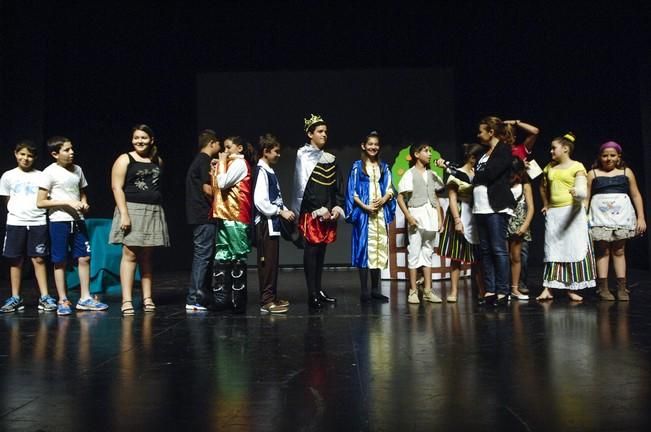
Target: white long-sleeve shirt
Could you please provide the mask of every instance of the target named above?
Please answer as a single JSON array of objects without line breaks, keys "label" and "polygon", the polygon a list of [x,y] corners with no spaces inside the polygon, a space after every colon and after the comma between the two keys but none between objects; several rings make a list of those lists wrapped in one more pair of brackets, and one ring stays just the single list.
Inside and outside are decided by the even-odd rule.
[{"label": "white long-sleeve shirt", "polygon": [[[271,202],[269,198],[269,184],[268,175],[270,174],[275,175],[275,171],[262,159],[258,161],[259,169],[254,190],[254,204],[259,213],[255,216],[255,224],[259,223],[262,219],[262,214],[268,218],[279,215],[282,210],[287,210],[282,200],[282,196],[280,190],[278,190],[278,198],[275,202]],[[271,221],[269,221],[269,225],[270,235],[279,235],[279,232],[274,231]]]},{"label": "white long-sleeve shirt", "polygon": [[217,174],[216,178],[217,186],[221,189],[227,189],[235,185],[246,177],[248,171],[243,156],[237,155],[242,157],[237,157],[229,164],[227,169],[225,173]]}]

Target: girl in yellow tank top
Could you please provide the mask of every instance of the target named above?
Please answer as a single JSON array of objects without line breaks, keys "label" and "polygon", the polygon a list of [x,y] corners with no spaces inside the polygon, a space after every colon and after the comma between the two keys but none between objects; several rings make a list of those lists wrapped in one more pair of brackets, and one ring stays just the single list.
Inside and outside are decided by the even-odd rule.
[{"label": "girl in yellow tank top", "polygon": [[595,286],[595,267],[594,256],[588,230],[585,202],[587,195],[586,171],[583,164],[571,159],[575,138],[571,132],[552,141],[550,153],[552,160],[543,170],[544,176],[540,189],[543,206],[541,211],[545,216],[545,232],[543,285],[544,289],[536,300],[541,301],[553,299],[550,288],[566,290],[571,301],[583,301],[583,297],[576,292],[585,288]]}]

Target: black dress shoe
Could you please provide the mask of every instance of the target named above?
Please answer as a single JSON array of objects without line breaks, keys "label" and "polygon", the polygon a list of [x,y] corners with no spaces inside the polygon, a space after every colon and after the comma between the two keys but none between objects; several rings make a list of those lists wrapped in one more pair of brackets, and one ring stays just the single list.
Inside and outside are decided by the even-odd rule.
[{"label": "black dress shoe", "polygon": [[320,301],[324,303],[334,303],[336,302],[336,298],[330,297],[323,291],[321,290],[318,295]]},{"label": "black dress shoe", "polygon": [[491,295],[485,296],[478,299],[477,304],[480,306],[489,305],[493,305],[498,295],[492,294]]},{"label": "black dress shoe", "polygon": [[382,302],[389,302],[389,297],[382,295],[381,293],[373,292],[371,295],[372,299],[375,300]]},{"label": "black dress shoe", "polygon": [[308,305],[310,309],[312,309],[317,310],[322,309],[323,306],[318,296],[311,296],[308,300]]},{"label": "black dress shoe", "polygon": [[495,307],[507,306],[509,301],[509,296],[507,295],[503,296],[505,297],[499,298],[497,297],[499,296],[494,296],[495,298],[493,304]]}]

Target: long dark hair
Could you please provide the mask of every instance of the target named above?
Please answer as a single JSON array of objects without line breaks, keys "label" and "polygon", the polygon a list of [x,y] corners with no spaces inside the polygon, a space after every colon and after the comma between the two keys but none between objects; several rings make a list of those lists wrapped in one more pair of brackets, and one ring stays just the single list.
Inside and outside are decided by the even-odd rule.
[{"label": "long dark hair", "polygon": [[[375,138],[378,140],[378,144],[381,145],[380,142],[380,136],[378,132],[376,131],[372,131],[362,140],[362,144],[367,144],[370,138]],[[368,176],[368,174],[366,170],[366,164],[368,160],[368,156],[366,153],[366,151],[362,151],[361,154],[362,167],[362,171]],[[377,160],[378,166],[380,163],[379,152],[378,154]]]},{"label": "long dark hair", "polygon": [[527,173],[525,164],[523,160],[517,157],[513,157],[511,165],[511,175],[510,182],[511,186],[515,185],[519,183],[526,183],[531,182]]},{"label": "long dark hair", "polygon": [[135,131],[141,131],[146,133],[150,138],[153,142],[149,148],[149,152],[148,157],[150,158],[151,162],[157,164],[155,165],[160,165],[160,158],[158,154],[158,150],[155,139],[155,136],[152,128],[145,124],[138,124],[133,127],[131,132],[132,138]]},{"label": "long dark hair", "polygon": [[465,143],[463,145],[464,155],[463,164],[467,163],[470,159],[473,155],[477,160],[486,152],[485,148],[481,145],[476,143]]}]

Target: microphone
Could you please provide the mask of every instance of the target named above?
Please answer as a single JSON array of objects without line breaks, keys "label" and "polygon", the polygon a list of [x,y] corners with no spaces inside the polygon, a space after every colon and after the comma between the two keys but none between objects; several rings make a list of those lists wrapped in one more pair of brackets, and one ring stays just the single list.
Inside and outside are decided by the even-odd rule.
[{"label": "microphone", "polygon": [[445,167],[445,172],[449,175],[455,175],[459,169],[459,165],[457,163],[447,160],[443,163]]}]

